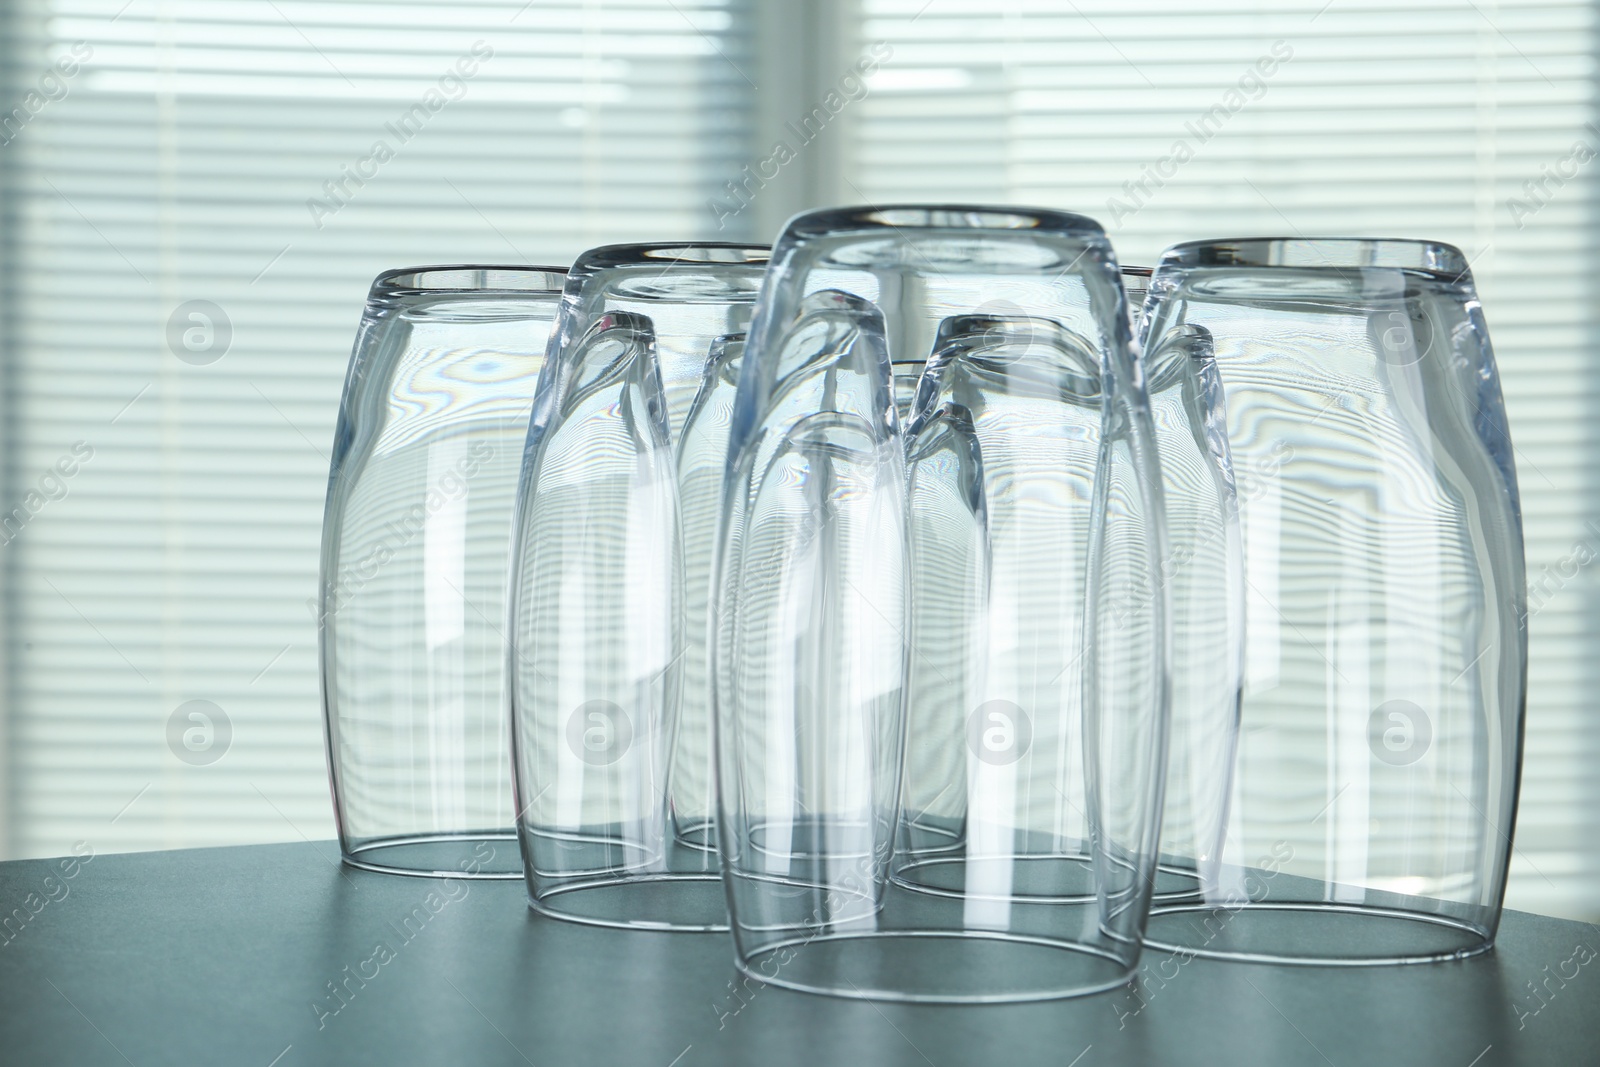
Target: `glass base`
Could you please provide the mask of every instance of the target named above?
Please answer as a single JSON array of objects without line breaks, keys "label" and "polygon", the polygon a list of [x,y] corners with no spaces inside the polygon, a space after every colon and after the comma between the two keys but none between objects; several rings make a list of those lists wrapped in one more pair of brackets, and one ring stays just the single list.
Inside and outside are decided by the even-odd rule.
[{"label": "glass base", "polygon": [[541,915],[567,922],[634,930],[705,932],[728,931],[727,906],[720,876],[714,873],[673,874],[661,873],[617,879],[570,883],[529,898],[530,907]]},{"label": "glass base", "polygon": [[1201,878],[1192,868],[1185,868],[1163,864],[1158,864],[1155,875],[1152,899],[1153,905],[1191,901],[1199,901],[1201,894]]},{"label": "glass base", "polygon": [[929,933],[884,931],[793,939],[768,946],[746,958],[736,959],[739,972],[766,984],[802,992],[858,999],[937,1004],[997,1004],[1059,999],[1105,991],[1127,983],[1132,969],[1110,954],[1083,946],[989,932]]},{"label": "glass base", "polygon": [[1492,938],[1476,926],[1453,918],[1395,908],[1331,902],[1263,902],[1232,908],[1199,903],[1158,907],[1150,913],[1144,943],[1148,949],[1186,954],[1212,959],[1282,964],[1367,966],[1435,962],[1467,958],[1492,949]]},{"label": "glass base", "polygon": [[342,861],[352,867],[381,873],[434,878],[515,879],[523,877],[523,865],[515,834],[508,830],[449,834],[411,835],[369,839],[355,845],[342,844]]},{"label": "glass base", "polygon": [[947,857],[919,858],[902,865],[892,875],[894,884],[911,891],[949,897],[1058,903],[1088,903],[1095,899],[1094,871],[1090,860],[1083,856],[971,856],[962,852]]},{"label": "glass base", "polygon": [[[958,846],[935,853],[930,850],[909,857],[892,872],[893,884],[911,891],[958,898],[1003,899],[1043,903],[1089,903],[1098,899],[1092,860],[1085,855],[1021,855],[986,858],[969,856]],[[1155,870],[1153,903],[1199,901],[1201,881],[1194,871],[1164,864]],[[1006,869],[1005,893],[985,892],[985,886],[973,884],[975,871],[980,879],[988,862]]]},{"label": "glass base", "polygon": [[715,821],[710,819],[701,819],[690,822],[679,823],[675,832],[676,842],[682,846],[704,852],[716,852],[718,848]]}]

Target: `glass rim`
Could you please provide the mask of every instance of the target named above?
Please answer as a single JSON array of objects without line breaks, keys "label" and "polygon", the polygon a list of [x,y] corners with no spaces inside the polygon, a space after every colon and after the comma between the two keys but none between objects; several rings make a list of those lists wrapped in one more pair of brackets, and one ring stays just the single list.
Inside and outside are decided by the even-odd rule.
[{"label": "glass rim", "polygon": [[629,266],[646,266],[670,268],[681,266],[733,267],[742,266],[766,266],[771,256],[771,246],[747,242],[674,241],[667,242],[623,243],[599,246],[582,253],[573,264],[572,273],[596,271]]},{"label": "glass rim", "polygon": [[1231,267],[1337,271],[1367,268],[1386,268],[1421,272],[1438,277],[1471,282],[1468,258],[1454,245],[1429,239],[1387,238],[1269,236],[1198,240],[1172,245],[1161,254],[1157,272],[1189,267]]},{"label": "glass rim", "polygon": [[568,268],[544,265],[444,264],[397,268],[382,272],[373,281],[370,292],[373,297],[419,294],[457,294],[486,293],[560,296],[568,276]]},{"label": "glass rim", "polygon": [[949,204],[936,202],[838,207],[801,212],[786,222],[783,233],[785,239],[810,238],[841,232],[902,231],[911,230],[950,232],[968,231],[993,233],[1037,231],[1105,239],[1104,226],[1091,217],[1064,211],[1020,205]]}]

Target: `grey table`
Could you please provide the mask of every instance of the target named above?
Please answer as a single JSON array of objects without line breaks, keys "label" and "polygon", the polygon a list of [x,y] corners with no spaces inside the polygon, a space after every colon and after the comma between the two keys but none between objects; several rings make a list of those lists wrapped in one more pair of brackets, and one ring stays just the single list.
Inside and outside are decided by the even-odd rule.
[{"label": "grey table", "polygon": [[74,866],[46,860],[0,863],[0,1065],[113,1065],[504,1064],[693,1067],[714,1064],[934,1065],[1289,1064],[1586,1065],[1600,1063],[1600,957],[1600,930],[1583,924],[1507,912],[1496,952],[1457,964],[1382,968],[1293,968],[1192,961],[1134,990],[1025,1006],[936,1008],[849,1002],[735,983],[726,936],[615,931],[562,924],[529,913],[520,882],[433,882],[341,868],[330,842],[99,856]]}]

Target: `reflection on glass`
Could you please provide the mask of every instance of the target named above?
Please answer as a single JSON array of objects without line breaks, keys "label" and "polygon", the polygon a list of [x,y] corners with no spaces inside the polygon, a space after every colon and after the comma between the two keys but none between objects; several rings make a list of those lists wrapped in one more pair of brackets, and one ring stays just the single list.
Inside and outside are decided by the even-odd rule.
[{"label": "reflection on glass", "polygon": [[399,873],[516,877],[522,868],[512,837],[504,711],[503,585],[518,464],[536,383],[565,275],[559,268],[460,268],[410,269],[385,273],[373,284],[341,402],[327,501],[318,610],[330,766],[345,860],[359,866]]},{"label": "reflection on glass", "polygon": [[1244,609],[1243,552],[1222,388],[1213,357],[1210,333],[1200,326],[1178,326],[1147,342],[1143,353],[1156,445],[1160,455],[1168,528],[1168,548],[1160,576],[1170,592],[1172,608],[1172,721],[1157,900],[1195,897],[1200,884],[1217,878],[1232,788],[1242,682]]},{"label": "reflection on glass", "polygon": [[1108,243],[1094,222],[1057,213],[957,207],[819,211],[793,219],[776,248],[747,344],[734,404],[719,559],[714,653],[723,857],[738,965],[768,984],[847,996],[927,1002],[994,1002],[1066,996],[1125,983],[1138,954],[1154,868],[1166,725],[1166,591],[1159,582],[1163,521],[1149,410],[1131,357],[1126,304]]},{"label": "reflection on glass", "polygon": [[[933,892],[1091,900],[1094,892],[1086,776],[1083,651],[1091,507],[1101,434],[1102,399],[1097,350],[1090,342],[1045,319],[961,316],[947,320],[925,371],[911,432],[911,499],[912,605],[909,643],[918,654],[909,674],[907,752],[898,879]],[[910,838],[932,834],[933,850],[916,849]]]},{"label": "reflection on glass", "polygon": [[1493,941],[1504,885],[1519,765],[1525,659],[1523,556],[1517,490],[1493,357],[1464,257],[1451,247],[1422,241],[1264,240],[1181,245],[1166,253],[1153,281],[1146,335],[1162,339],[1179,325],[1209,330],[1223,393],[1244,545],[1245,664],[1237,770],[1229,798],[1221,861],[1202,875],[1203,903],[1165,908],[1151,922],[1151,940],[1227,957],[1303,962],[1391,962],[1454,958],[1485,950]]},{"label": "reflection on glass", "polygon": [[[712,539],[704,527],[721,488],[703,469],[716,445],[720,381],[749,321],[768,250],[738,245],[643,245],[602,247],[581,255],[571,270],[548,368],[542,377],[524,459],[511,581],[513,762],[531,905],[556,918],[601,925],[702,930],[726,928],[710,798],[711,728],[704,660],[689,661],[687,649],[705,650],[705,593]],[[684,432],[700,393],[686,465],[680,472],[678,435]],[[679,514],[688,520],[693,542],[684,540]]]}]

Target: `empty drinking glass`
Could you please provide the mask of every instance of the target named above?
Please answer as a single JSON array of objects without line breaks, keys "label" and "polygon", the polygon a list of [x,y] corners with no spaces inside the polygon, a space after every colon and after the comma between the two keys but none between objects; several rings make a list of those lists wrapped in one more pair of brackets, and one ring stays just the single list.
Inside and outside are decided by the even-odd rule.
[{"label": "empty drinking glass", "polygon": [[1228,446],[1221,386],[1212,352],[1212,337],[1202,326],[1175,326],[1159,339],[1147,339],[1142,355],[1161,470],[1169,540],[1160,574],[1172,606],[1172,706],[1167,778],[1155,901],[1196,897],[1201,882],[1215,875],[1222,850],[1238,735],[1243,663],[1244,600],[1243,555],[1231,454]]},{"label": "empty drinking glass", "polygon": [[1149,943],[1206,956],[1302,963],[1392,963],[1459,958],[1491,947],[1502,903],[1519,771],[1526,649],[1522,536],[1512,453],[1489,339],[1465,258],[1453,247],[1428,241],[1255,239],[1184,244],[1167,251],[1155,274],[1146,315],[1146,345],[1158,348],[1178,330],[1209,331],[1241,516],[1247,625],[1240,739],[1233,782],[1214,777],[1212,809],[1226,811],[1221,857],[1199,869],[1201,900],[1158,907],[1149,928]]},{"label": "empty drinking glass", "polygon": [[1024,1000],[1069,995],[1123,984],[1137,958],[1154,869],[1166,726],[1166,590],[1159,580],[1164,527],[1149,408],[1129,348],[1128,314],[1111,249],[1098,225],[1081,217],[1024,208],[896,207],[819,211],[794,218],[776,247],[746,348],[732,416],[717,584],[715,657],[722,855],[739,968],[769,984],[849,996],[939,1002]]},{"label": "empty drinking glass", "polygon": [[392,873],[511,878],[522,872],[514,840],[505,721],[503,591],[517,473],[534,391],[565,277],[561,267],[416,267],[383,273],[371,288],[341,400],[324,521],[318,618],[328,757],[343,858],[352,865]]},{"label": "empty drinking glass", "polygon": [[692,714],[680,716],[669,773],[669,804],[674,833],[680,843],[705,850],[716,849],[710,666],[711,600],[717,530],[736,387],[746,341],[745,333],[721,337],[712,343],[699,390],[685,418],[677,447],[677,471],[682,552],[683,644],[677,671],[680,682],[679,701]]},{"label": "empty drinking glass", "polygon": [[[704,663],[705,596],[714,541],[700,523],[719,497],[722,455],[696,447],[680,467],[675,444],[696,396],[714,389],[749,322],[768,250],[740,245],[645,245],[604,247],[581,255],[572,268],[529,431],[518,501],[510,596],[513,645],[510,672],[518,824],[533,908],[559,918],[602,925],[701,930],[727,928],[713,833],[711,715]],[[680,531],[680,513],[689,521],[690,540]]]},{"label": "empty drinking glass", "polygon": [[[1161,848],[1154,899],[1158,903],[1197,897],[1202,867],[1212,871],[1220,856],[1238,734],[1244,627],[1243,566],[1237,500],[1218,377],[1208,330],[1182,325],[1140,345],[1162,475],[1169,541],[1160,573],[1172,606],[1172,711]],[[1121,269],[1134,338],[1140,338],[1152,268],[1124,265]]]}]

